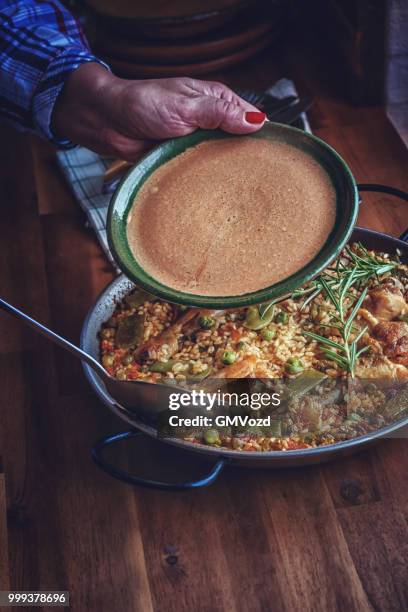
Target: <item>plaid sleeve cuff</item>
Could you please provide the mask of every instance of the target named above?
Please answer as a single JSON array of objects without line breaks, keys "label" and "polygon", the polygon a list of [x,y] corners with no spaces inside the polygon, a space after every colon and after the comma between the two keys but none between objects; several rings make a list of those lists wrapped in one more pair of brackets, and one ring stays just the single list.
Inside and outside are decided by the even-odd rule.
[{"label": "plaid sleeve cuff", "polygon": [[55,137],[51,129],[51,123],[53,110],[56,102],[68,77],[71,73],[82,65],[89,62],[95,62],[110,70],[109,66],[88,51],[82,47],[67,47],[52,59],[37,86],[32,101],[32,114],[35,129],[39,131],[45,138],[51,141],[59,147],[64,148],[69,148],[76,145],[67,140],[61,140]]}]

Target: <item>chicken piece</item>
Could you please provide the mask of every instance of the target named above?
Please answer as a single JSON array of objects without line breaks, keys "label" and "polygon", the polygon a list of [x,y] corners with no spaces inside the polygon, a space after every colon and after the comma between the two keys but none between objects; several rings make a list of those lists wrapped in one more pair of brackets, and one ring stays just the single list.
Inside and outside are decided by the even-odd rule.
[{"label": "chicken piece", "polygon": [[268,367],[268,363],[264,361],[258,361],[254,370],[254,375],[258,378],[262,379],[266,379],[270,378],[270,368]]},{"label": "chicken piece", "polygon": [[383,347],[383,353],[394,362],[408,367],[408,324],[402,321],[388,322],[380,322],[374,329],[374,334],[381,343]]},{"label": "chicken piece", "polygon": [[190,333],[197,328],[199,317],[204,316],[218,317],[225,311],[191,308],[187,310],[169,327],[156,336],[150,338],[135,351],[134,356],[139,362],[143,362],[150,358],[156,358],[157,351],[166,345],[166,355],[167,359],[171,358],[178,350],[179,346],[179,338],[182,333]]},{"label": "chicken piece", "polygon": [[179,336],[182,332],[184,326],[188,324],[193,319],[199,315],[201,311],[193,308],[186,311],[169,327],[156,336],[150,338],[137,349],[134,354],[136,360],[143,362],[150,358],[155,358],[155,354],[162,346],[167,345],[168,346],[167,357],[170,358],[178,349]]},{"label": "chicken piece", "polygon": [[365,380],[372,379],[377,380],[381,379],[388,380],[397,380],[399,381],[408,380],[408,367],[394,363],[384,356],[381,362],[375,365],[371,365],[367,366],[358,364],[355,371],[355,374],[358,379]]},{"label": "chicken piece", "polygon": [[390,284],[383,284],[374,288],[368,292],[367,301],[365,305],[368,310],[376,317],[381,320],[390,321],[408,312],[408,306],[399,288]]},{"label": "chicken piece", "polygon": [[358,316],[362,318],[368,325],[372,330],[379,322],[379,321],[370,311],[365,308],[360,308],[358,312]]},{"label": "chicken piece", "polygon": [[250,377],[254,372],[255,367],[257,363],[258,359],[255,355],[248,355],[241,360],[225,367],[214,375],[214,378],[243,378]]}]

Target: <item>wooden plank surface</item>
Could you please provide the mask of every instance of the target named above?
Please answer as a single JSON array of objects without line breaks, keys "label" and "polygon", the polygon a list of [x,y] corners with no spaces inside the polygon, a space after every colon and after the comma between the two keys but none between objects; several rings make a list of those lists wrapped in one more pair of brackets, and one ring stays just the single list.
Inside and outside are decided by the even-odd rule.
[{"label": "wooden plank surface", "polygon": [[7,511],[6,494],[4,473],[0,473],[0,590],[8,590],[10,585],[10,578],[8,556],[7,518]]},{"label": "wooden plank surface", "polygon": [[[0,591],[8,591],[10,588],[10,573],[8,551],[7,513],[7,504],[6,497],[5,478],[2,472],[1,456],[0,458]],[[11,609],[7,606],[0,606],[0,608],[7,612]]]},{"label": "wooden plank surface", "polygon": [[[73,612],[225,611],[408,610],[408,445],[405,439],[387,440],[358,455],[320,467],[276,471],[230,468],[211,488],[182,494],[133,489],[102,474],[90,460],[90,447],[99,436],[124,428],[90,392],[78,362],[1,314],[0,319],[0,387],[2,391],[0,447],[6,478],[6,504],[1,500],[3,480],[0,476],[0,581],[9,575],[11,589],[69,589]],[[56,170],[53,148],[36,141],[31,152],[28,139],[1,127],[0,166],[0,203],[3,215],[0,231],[0,268],[2,295],[74,341],[78,340],[83,319],[95,296],[114,277],[91,231],[85,227],[85,219]],[[381,109],[354,109],[324,87],[325,80],[312,53],[301,55],[295,41],[292,47],[270,50],[225,74],[212,75],[233,85],[262,89],[281,76],[293,76],[302,93],[312,93],[317,99],[310,113],[313,129],[344,155],[359,181],[385,182],[408,190],[407,153]],[[126,465],[160,478],[201,473],[207,468],[201,459],[144,439],[118,452],[118,457]],[[397,235],[408,225],[408,207],[385,196],[364,197],[359,223]],[[6,553],[4,511],[8,512]]]}]

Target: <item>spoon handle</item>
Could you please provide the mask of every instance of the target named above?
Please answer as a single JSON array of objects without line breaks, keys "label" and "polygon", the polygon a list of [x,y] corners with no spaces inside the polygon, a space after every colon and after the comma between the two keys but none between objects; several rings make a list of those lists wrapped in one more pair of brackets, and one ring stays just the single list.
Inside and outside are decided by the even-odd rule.
[{"label": "spoon handle", "polygon": [[29,316],[2,299],[0,297],[0,308],[17,318],[21,320],[36,331],[85,362],[89,364],[96,372],[100,376],[105,380],[110,377],[108,375],[100,363],[81,349],[49,329]]}]

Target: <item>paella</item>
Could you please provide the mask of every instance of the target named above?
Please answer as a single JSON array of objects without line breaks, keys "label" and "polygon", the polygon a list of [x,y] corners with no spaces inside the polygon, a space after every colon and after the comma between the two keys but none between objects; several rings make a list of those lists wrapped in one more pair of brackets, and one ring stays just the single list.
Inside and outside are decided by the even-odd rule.
[{"label": "paella", "polygon": [[201,444],[253,451],[286,450],[319,446],[362,435],[403,417],[408,410],[408,266],[401,261],[398,251],[393,255],[368,250],[359,242],[345,247],[340,256],[319,277],[297,290],[287,300],[228,310],[206,310],[179,306],[166,302],[135,288],[118,303],[113,314],[100,331],[100,359],[108,373],[121,380],[139,380],[151,383],[166,383],[178,385],[217,386],[241,380],[251,381],[252,389],[266,388],[280,391],[283,399],[281,406],[273,408],[271,425],[265,428],[231,427],[185,432],[186,439]]}]

